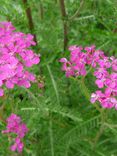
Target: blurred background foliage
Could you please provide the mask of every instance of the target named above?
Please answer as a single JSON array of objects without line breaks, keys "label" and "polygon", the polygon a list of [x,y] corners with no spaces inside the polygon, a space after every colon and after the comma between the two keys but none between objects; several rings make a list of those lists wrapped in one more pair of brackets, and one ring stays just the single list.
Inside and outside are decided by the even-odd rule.
[{"label": "blurred background foliage", "polygon": [[[44,89],[39,89],[36,84],[33,84],[31,88],[27,90],[27,89],[15,87],[14,90],[6,91],[6,95],[0,99],[0,105],[4,104],[4,108],[0,113],[6,118],[12,112],[19,114],[27,125],[29,129],[29,132],[25,138],[25,149],[21,155],[24,156],[117,156],[117,113],[113,109],[108,112],[108,118],[104,125],[104,132],[96,139],[100,129],[101,118],[99,113],[84,96],[82,93],[80,85],[72,79],[67,79],[61,70],[61,66],[59,62],[60,57],[69,56],[68,46],[73,45],[81,45],[85,46],[94,44],[97,48],[105,51],[106,55],[110,56],[112,55],[117,56],[117,1],[115,0],[16,0],[0,0],[0,21],[11,21],[18,31],[21,31],[25,33],[33,33],[37,42],[37,46],[33,47],[34,51],[41,54],[41,63],[30,70],[35,73],[45,84]],[[1,139],[0,144],[0,156],[17,156],[18,154],[9,151],[9,143],[7,137],[0,134]],[[94,92],[96,88],[94,84],[95,79],[88,75],[85,81],[86,85],[89,89],[90,92]],[[6,129],[4,123],[0,122],[0,130]]]}]

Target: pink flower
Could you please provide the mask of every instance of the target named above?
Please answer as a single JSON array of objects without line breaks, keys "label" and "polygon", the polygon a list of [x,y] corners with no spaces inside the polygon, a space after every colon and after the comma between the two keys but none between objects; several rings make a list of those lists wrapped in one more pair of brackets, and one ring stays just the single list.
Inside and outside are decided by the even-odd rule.
[{"label": "pink flower", "polygon": [[110,57],[110,58],[112,61],[112,70],[116,72],[117,72],[117,59],[114,57]]},{"label": "pink flower", "polygon": [[108,94],[108,92],[103,93],[100,91],[96,91],[96,93],[92,93],[91,97],[91,101],[90,99],[91,103],[96,103],[94,102],[99,101],[102,107],[106,108],[110,108],[108,109],[115,107],[116,109],[117,105],[117,101],[116,98],[115,98],[110,94]]},{"label": "pink flower", "polygon": [[72,64],[65,58],[60,59],[60,62],[63,63],[62,70],[66,72],[66,77],[74,76],[74,70],[72,68]]},{"label": "pink flower", "polygon": [[3,92],[2,88],[4,85],[9,89],[15,88],[14,87],[15,85],[22,86],[28,88],[31,86],[31,82],[33,82],[35,81],[34,74],[30,73],[27,70],[27,66],[28,68],[36,64],[38,64],[40,61],[40,55],[35,54],[32,50],[28,49],[31,47],[29,46],[35,45],[35,42],[33,40],[33,36],[30,34],[25,34],[21,32],[16,32],[14,27],[11,22],[0,22],[0,88],[0,96],[3,96],[4,92]]},{"label": "pink flower", "polygon": [[86,71],[85,67],[86,63],[86,54],[82,52],[83,47],[82,49],[82,47],[72,46],[68,49],[71,51],[70,60],[69,62],[66,58],[64,58],[60,59],[60,62],[63,63],[62,70],[66,72],[66,77],[75,76],[83,75],[84,76],[86,75]]},{"label": "pink flower", "polygon": [[20,138],[16,138],[15,141],[15,143],[10,147],[11,151],[18,151],[20,154],[23,150],[24,145],[21,141]]},{"label": "pink flower", "polygon": [[108,57],[103,57],[103,59],[99,59],[98,63],[101,68],[110,68],[111,67],[111,63]]},{"label": "pink flower", "polygon": [[94,103],[100,99],[100,97],[103,97],[103,93],[99,90],[97,90],[96,93],[92,93],[91,96],[91,100],[90,98],[91,103]]},{"label": "pink flower", "polygon": [[94,76],[99,79],[103,78],[108,76],[108,73],[106,69],[104,68],[97,68],[96,70],[95,68]]},{"label": "pink flower", "polygon": [[[86,47],[84,49],[80,46],[81,47],[74,46],[70,46],[69,49],[71,53],[70,54],[70,59],[69,61],[65,58],[60,59],[60,62],[63,63],[62,70],[66,72],[66,75],[67,77],[72,76],[80,76],[78,75],[86,76],[87,72],[86,67],[87,69],[88,65],[93,66],[91,67],[95,68],[97,64],[102,64],[100,65],[105,64],[100,68],[105,67],[104,65],[108,66],[110,65],[108,61],[107,62],[107,58],[103,55],[105,54],[103,52],[99,50],[95,50],[95,46],[93,45],[94,46]],[[104,63],[103,60],[101,62],[101,59],[103,59],[105,58]],[[103,71],[102,72],[103,74]],[[98,76],[98,73],[97,74]]]},{"label": "pink flower", "polygon": [[44,88],[45,84],[44,86],[44,82],[39,82],[38,85],[39,88]]},{"label": "pink flower", "polygon": [[95,82],[98,87],[99,88],[103,88],[106,80],[105,78],[100,78],[102,79],[97,79]]},{"label": "pink flower", "polygon": [[4,90],[0,88],[0,96],[3,96],[4,94]]},{"label": "pink flower", "polygon": [[66,75],[66,77],[74,76],[75,77],[82,76],[86,76],[87,72],[87,68],[88,70],[91,66],[92,67],[94,71],[93,75],[94,75],[96,79],[95,82],[97,86],[99,89],[103,89],[103,93],[101,90],[98,90],[94,93],[92,93],[90,101],[92,102],[90,103],[95,103],[97,100],[101,105],[102,107],[107,108],[111,108],[115,107],[116,110],[117,108],[117,98],[116,100],[117,92],[117,60],[114,56],[110,57],[105,56],[103,51],[99,50],[96,50],[94,45],[87,47],[83,48],[79,46],[79,47],[75,45],[76,46],[71,46],[69,47],[70,53],[70,59],[68,60],[65,58],[60,59],[60,61],[63,65],[62,66],[62,70],[65,71]]},{"label": "pink flower", "polygon": [[21,140],[21,139],[25,137],[25,136],[28,131],[27,126],[23,123],[22,122],[20,117],[15,114],[11,114],[7,119],[6,122],[7,120],[7,129],[2,131],[3,134],[7,133],[11,134],[12,133],[17,135],[17,137],[15,138],[16,139],[12,138],[14,142],[14,144],[9,148],[13,151],[18,151],[19,153],[22,152],[24,145]]},{"label": "pink flower", "polygon": [[105,98],[104,101],[103,99],[101,103],[102,107],[106,108],[110,108],[114,107],[117,103],[117,100],[115,98],[109,97],[111,98]]}]

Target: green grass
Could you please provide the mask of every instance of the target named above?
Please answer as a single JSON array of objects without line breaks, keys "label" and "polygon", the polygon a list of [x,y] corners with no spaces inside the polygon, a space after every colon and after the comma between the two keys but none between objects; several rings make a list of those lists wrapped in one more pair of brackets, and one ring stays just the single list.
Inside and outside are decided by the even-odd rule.
[{"label": "green grass", "polygon": [[[117,141],[117,115],[116,110],[113,109],[108,112],[108,118],[104,123],[105,128],[102,134],[96,143],[95,148],[94,146],[95,138],[100,129],[101,121],[100,113],[95,108],[84,96],[78,82],[71,79],[68,80],[65,76],[64,72],[61,71],[61,65],[58,60],[62,57],[69,57],[69,50],[63,50],[63,20],[61,16],[59,0],[29,0],[29,5],[31,9],[34,25],[34,30],[31,31],[37,35],[38,45],[33,48],[35,52],[41,54],[41,63],[30,70],[38,76],[44,76],[45,87],[44,90],[39,89],[34,83],[30,89],[15,87],[14,90],[6,91],[6,99],[1,98],[0,105],[4,103],[5,107],[4,111],[0,112],[5,119],[13,112],[21,116],[24,122],[28,125],[29,131],[24,140],[25,146],[22,156],[117,156],[117,147],[116,149]],[[68,25],[68,45],[73,45],[73,44],[85,46],[95,44],[97,48],[105,51],[106,55],[110,56],[112,55],[117,56],[117,50],[116,46],[117,40],[117,34],[116,30],[117,26],[117,4],[116,0],[86,0],[78,15],[73,20],[69,20],[79,8],[81,1],[69,0],[65,2],[67,16],[64,20]],[[29,33],[31,32],[28,26],[28,21],[25,12],[25,8],[21,0],[13,1],[15,0],[0,0],[0,20],[5,21],[9,19],[14,24],[18,31],[21,31],[25,33]],[[10,152],[8,138],[0,133],[0,156],[14,156],[19,154]],[[94,80],[90,74],[86,77],[85,83],[89,90],[91,92],[95,91],[96,87],[94,83],[95,79]],[[0,130],[5,129],[5,124],[0,121]],[[40,8],[41,4],[43,8],[43,17],[40,16]]]}]

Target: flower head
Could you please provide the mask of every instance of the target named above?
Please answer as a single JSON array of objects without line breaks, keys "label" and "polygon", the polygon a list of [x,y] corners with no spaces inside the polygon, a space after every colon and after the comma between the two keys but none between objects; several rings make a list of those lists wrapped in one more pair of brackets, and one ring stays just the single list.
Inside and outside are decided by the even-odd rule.
[{"label": "flower head", "polygon": [[40,55],[35,54],[30,48],[29,50],[30,46],[37,44],[33,41],[33,36],[30,34],[25,34],[21,32],[16,32],[14,27],[11,22],[0,22],[0,96],[3,96],[4,92],[5,91],[1,88],[5,85],[8,89],[10,89],[14,88],[15,85],[22,86],[28,88],[31,86],[30,82],[34,82],[35,81],[35,77],[34,74],[28,72],[27,69],[35,64],[38,64],[40,61]]},{"label": "flower head", "polygon": [[[97,100],[101,105],[102,107],[106,108],[110,108],[115,107],[116,110],[117,108],[117,98],[116,100],[117,92],[117,59],[114,57],[107,57],[104,53],[104,52],[100,50],[96,50],[94,45],[87,47],[84,48],[80,46],[71,46],[69,47],[70,53],[70,59],[68,60],[65,58],[60,59],[60,62],[63,63],[62,68],[63,71],[65,71],[67,77],[73,76],[75,77],[82,76],[86,76],[87,74],[87,69],[91,67],[93,68],[94,72],[93,74],[95,77],[96,78],[95,83],[100,90],[98,90],[94,93],[92,93],[91,98],[91,103],[95,103]],[[103,93],[102,91],[101,89],[103,89]]]},{"label": "flower head", "polygon": [[21,139],[25,137],[25,136],[28,131],[28,130],[27,126],[23,123],[22,122],[20,117],[15,114],[11,114],[7,119],[6,121],[7,123],[7,127],[6,127],[7,129],[2,131],[3,134],[7,133],[12,134],[16,134],[16,138],[15,139],[13,138],[11,139],[15,142],[14,143],[10,148],[13,152],[14,151],[22,152],[24,145]]}]

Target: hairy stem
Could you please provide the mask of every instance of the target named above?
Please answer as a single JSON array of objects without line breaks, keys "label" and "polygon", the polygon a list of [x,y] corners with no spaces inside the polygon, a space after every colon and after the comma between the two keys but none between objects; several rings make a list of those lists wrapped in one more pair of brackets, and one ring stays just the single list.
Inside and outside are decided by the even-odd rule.
[{"label": "hairy stem", "polygon": [[[59,0],[61,13],[63,22],[63,27],[64,41],[64,52],[67,48],[68,44],[68,24],[66,19],[67,17],[67,15],[65,7],[65,1],[63,0]],[[70,82],[68,78],[67,83],[67,94],[69,106],[71,104],[70,89]]]},{"label": "hairy stem", "polygon": [[77,17],[79,16],[80,12],[80,11],[82,8],[84,4],[84,0],[82,0],[78,9],[74,14],[74,15],[69,18],[69,20],[73,20]]},{"label": "hairy stem", "polygon": [[[100,112],[101,116],[101,125],[99,131],[98,131],[94,140],[94,143],[93,148],[95,148],[98,141],[101,135],[102,135],[105,128],[104,124],[107,118],[107,112],[105,112],[105,111],[103,108],[101,109],[96,102],[95,104],[93,104],[98,111]],[[83,77],[80,84],[81,90],[83,94],[84,94],[88,101],[89,99],[90,101],[90,93],[84,82],[85,77]]]},{"label": "hairy stem", "polygon": [[54,146],[53,133],[52,125],[52,121],[50,119],[49,124],[49,129],[50,141],[51,154],[51,156],[52,156],[56,155],[54,153]]},{"label": "hairy stem", "polygon": [[101,114],[101,125],[99,131],[98,131],[94,140],[94,143],[93,148],[95,149],[97,143],[99,139],[103,133],[105,129],[105,122],[107,118],[107,111],[105,111],[102,107]]},{"label": "hairy stem", "polygon": [[[91,95],[89,90],[86,86],[84,81],[85,77],[84,76],[80,82],[79,81],[79,85],[80,87],[82,92],[88,101],[90,101],[90,95]],[[100,112],[101,112],[101,108],[99,107],[97,103],[93,104],[93,107],[94,105],[96,109]]]},{"label": "hairy stem", "polygon": [[[36,42],[37,45],[37,38],[35,33],[34,32],[34,25],[31,12],[31,9],[28,5],[28,1],[26,0],[22,0],[25,7],[25,9],[28,21],[29,27],[30,30],[34,37],[34,41]],[[41,10],[41,18],[43,18],[43,13],[42,12],[43,12],[42,8],[44,7],[42,5],[41,8],[42,6]],[[39,71],[41,75],[42,73],[42,69],[40,66]],[[41,2],[41,4],[42,4],[42,3]]]},{"label": "hairy stem", "polygon": [[3,117],[5,106],[5,105],[4,103],[1,107],[0,105],[0,121],[2,121],[3,123],[7,123],[6,122]]},{"label": "hairy stem", "polygon": [[22,0],[25,7],[26,7],[25,12],[26,10],[26,15],[28,20],[29,28],[31,32],[34,36],[34,40],[37,44],[36,34],[33,33],[34,29],[34,25],[32,17],[31,9],[28,5],[28,4],[27,0]]},{"label": "hairy stem", "polygon": [[44,16],[44,10],[42,1],[40,1],[40,7],[39,5],[40,10],[39,14],[40,12],[40,19],[43,20]]},{"label": "hairy stem", "polygon": [[63,22],[63,26],[64,36],[64,50],[68,49],[67,48],[68,42],[68,25],[66,20],[67,16],[66,9],[65,8],[65,4],[64,0],[59,0],[60,4],[61,13]]}]

